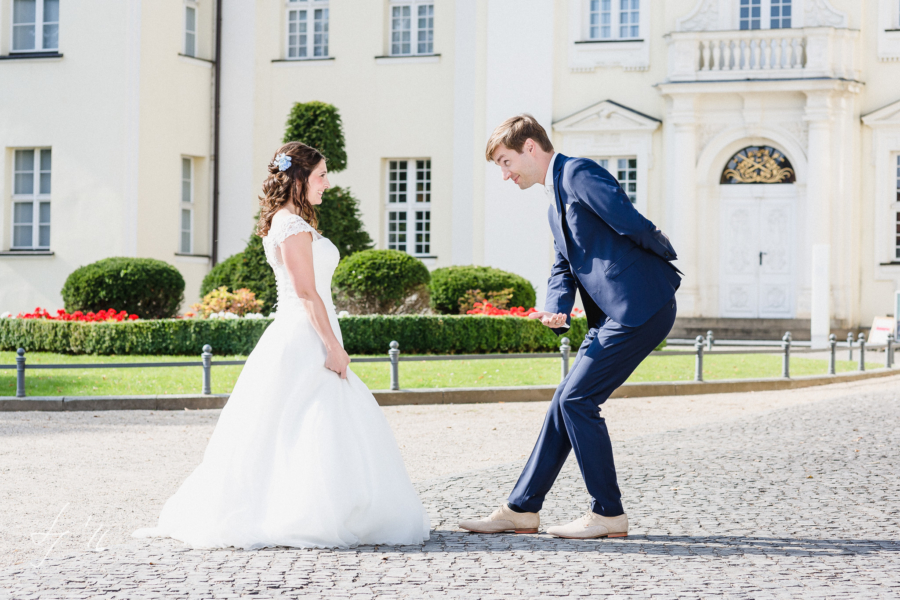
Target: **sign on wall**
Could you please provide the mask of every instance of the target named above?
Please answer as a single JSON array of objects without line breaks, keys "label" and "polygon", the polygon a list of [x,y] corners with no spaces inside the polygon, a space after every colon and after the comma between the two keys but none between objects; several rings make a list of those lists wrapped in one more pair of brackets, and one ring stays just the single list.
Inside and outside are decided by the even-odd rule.
[{"label": "sign on wall", "polygon": [[896,327],[895,319],[890,317],[875,317],[866,343],[874,346],[879,345],[883,345],[887,343],[888,334],[893,333]]}]

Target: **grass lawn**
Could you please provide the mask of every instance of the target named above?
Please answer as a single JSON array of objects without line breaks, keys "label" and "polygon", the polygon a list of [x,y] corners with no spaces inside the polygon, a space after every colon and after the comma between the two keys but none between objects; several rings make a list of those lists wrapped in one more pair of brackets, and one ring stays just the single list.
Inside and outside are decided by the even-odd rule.
[{"label": "grass lawn", "polygon": [[[176,394],[200,393],[202,371],[200,367],[167,367],[159,368],[49,370],[30,370],[26,378],[26,392],[32,396],[54,396]],[[539,385],[556,385],[560,379],[560,359],[526,359],[494,360],[488,359],[464,361],[402,361],[400,365],[401,388],[473,387]],[[781,357],[777,355],[706,355],[704,359],[704,376],[706,380],[778,377],[781,373]],[[694,359],[691,355],[667,357],[651,357],[644,361],[631,377],[629,382],[688,381],[693,379]],[[198,362],[199,357],[132,356],[75,356],[47,353],[28,353],[28,364],[155,362]],[[352,370],[372,389],[387,389],[389,385],[389,363],[351,363]],[[212,393],[230,393],[242,367],[238,366],[213,367],[212,376]],[[827,360],[791,357],[791,372],[793,376],[826,374]],[[0,396],[13,396],[15,392],[15,370],[0,370]],[[856,361],[837,361],[838,372],[854,371],[858,367]],[[15,364],[14,352],[0,352],[0,364]],[[867,362],[868,370],[884,366],[879,362]],[[243,357],[215,357],[219,360],[239,359]]]}]

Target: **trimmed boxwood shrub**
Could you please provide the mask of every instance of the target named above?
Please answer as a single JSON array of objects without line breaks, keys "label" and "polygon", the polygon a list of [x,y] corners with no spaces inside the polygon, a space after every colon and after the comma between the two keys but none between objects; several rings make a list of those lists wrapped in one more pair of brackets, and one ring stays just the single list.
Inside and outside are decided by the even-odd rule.
[{"label": "trimmed boxwood shrub", "polygon": [[355,253],[341,261],[335,271],[332,282],[337,298],[337,303],[353,305],[362,314],[380,314],[389,313],[401,306],[408,297],[415,293],[424,293],[430,277],[427,267],[419,260],[403,252],[392,250],[367,250]]},{"label": "trimmed boxwood shrub", "polygon": [[104,259],[76,269],[68,277],[61,291],[65,309],[70,313],[77,311],[88,312],[110,309],[123,310],[146,319],[174,317],[184,299],[185,282],[180,272],[173,266],[159,260],[147,258],[114,257]]},{"label": "trimmed boxwood shrub", "polygon": [[[0,319],[0,350],[14,350],[21,346],[28,351],[91,354],[199,355],[204,344],[210,344],[217,355],[250,353],[265,330],[273,321],[269,319],[174,319],[112,323],[65,322],[33,319]],[[400,315],[396,316],[367,315],[345,317],[339,320],[346,350],[352,354],[386,355],[391,341],[397,340],[403,354],[441,354],[553,352],[558,350],[561,339],[537,321],[518,317]],[[574,353],[583,340],[587,330],[585,317],[571,320],[571,330],[567,333]]]},{"label": "trimmed boxwood shrub", "polygon": [[247,288],[255,294],[257,299],[263,302],[261,312],[266,315],[272,312],[277,301],[277,286],[273,271],[267,262],[261,238],[253,233],[244,251],[232,256],[215,266],[204,278],[201,285],[200,293],[201,297],[222,286],[226,286],[230,292],[243,288]]},{"label": "trimmed boxwood shrub", "polygon": [[501,291],[510,288],[515,290],[508,306],[534,307],[536,300],[535,290],[529,281],[518,275],[491,267],[475,266],[451,266],[437,269],[432,272],[429,287],[432,309],[443,314],[459,314],[460,310],[459,299],[465,296],[467,291],[478,289],[484,293]]}]

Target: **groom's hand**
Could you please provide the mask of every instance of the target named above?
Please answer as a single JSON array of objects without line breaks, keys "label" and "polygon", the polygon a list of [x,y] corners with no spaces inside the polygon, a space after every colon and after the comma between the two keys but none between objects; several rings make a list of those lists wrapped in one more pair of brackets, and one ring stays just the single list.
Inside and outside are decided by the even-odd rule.
[{"label": "groom's hand", "polygon": [[530,314],[528,318],[535,319],[540,319],[544,325],[550,328],[558,328],[566,325],[566,315],[562,313],[556,313],[556,314],[546,311],[537,311]]}]

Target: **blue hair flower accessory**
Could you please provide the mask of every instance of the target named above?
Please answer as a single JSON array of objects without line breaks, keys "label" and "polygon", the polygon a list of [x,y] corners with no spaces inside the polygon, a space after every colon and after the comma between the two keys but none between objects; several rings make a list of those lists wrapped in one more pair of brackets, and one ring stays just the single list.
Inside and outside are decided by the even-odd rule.
[{"label": "blue hair flower accessory", "polygon": [[285,171],[291,166],[292,160],[291,156],[284,153],[276,155],[275,159],[272,164],[278,165],[279,171]]}]

